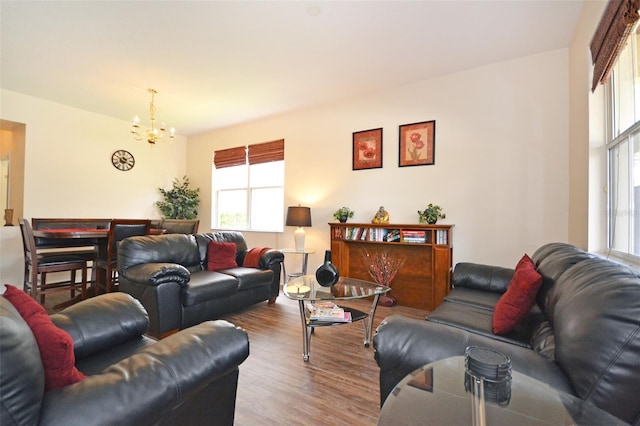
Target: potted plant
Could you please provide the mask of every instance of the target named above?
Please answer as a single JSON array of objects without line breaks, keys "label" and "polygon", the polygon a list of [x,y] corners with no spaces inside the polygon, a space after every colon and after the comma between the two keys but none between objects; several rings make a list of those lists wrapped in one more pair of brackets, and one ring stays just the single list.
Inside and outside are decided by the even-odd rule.
[{"label": "potted plant", "polygon": [[173,185],[171,189],[167,190],[160,188],[159,189],[164,199],[155,203],[165,218],[170,219],[193,219],[197,218],[197,208],[199,204],[199,188],[195,189],[189,188],[190,182],[188,178],[184,176],[181,183],[177,178],[173,180]]},{"label": "potted plant", "polygon": [[351,210],[347,207],[342,207],[340,208],[334,212],[333,217],[337,220],[342,223],[346,222],[348,218],[352,218],[355,212]]},{"label": "potted plant", "polygon": [[435,224],[439,218],[445,219],[447,217],[443,212],[442,208],[440,206],[429,203],[427,207],[424,211],[418,211],[419,219],[419,223]]}]

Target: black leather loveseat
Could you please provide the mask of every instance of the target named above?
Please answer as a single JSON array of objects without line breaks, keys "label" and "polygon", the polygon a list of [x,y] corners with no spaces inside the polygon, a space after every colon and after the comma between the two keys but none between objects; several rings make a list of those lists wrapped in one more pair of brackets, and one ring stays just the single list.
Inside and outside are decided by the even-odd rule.
[{"label": "black leather loveseat", "polygon": [[59,425],[63,426],[134,425],[233,425],[239,366],[249,355],[248,333],[225,321],[210,321],[177,333],[160,341],[144,336],[149,320],[140,303],[130,296],[122,293],[110,293],[80,302],[50,317],[55,325],[69,333],[73,341],[76,368],[88,377],[78,382],[56,389],[45,391],[45,373],[34,334],[12,303],[0,295],[0,426]]},{"label": "black leather loveseat", "polygon": [[[218,232],[191,235],[181,234],[135,237],[128,238],[121,242],[118,249],[119,289],[133,296],[141,302],[149,314],[150,322],[149,330],[152,335],[161,337],[183,328],[189,327],[207,320],[216,319],[226,314],[266,300],[273,304],[279,293],[281,267],[285,256],[278,250],[267,250],[263,252],[256,267],[242,266],[250,251],[242,234],[238,232]],[[206,269],[209,263],[208,250],[210,241],[235,243],[235,263],[240,266],[215,271]]]},{"label": "black leather loveseat", "polygon": [[588,253],[568,244],[552,243],[541,247],[531,256],[537,270],[543,279],[535,304],[523,321],[510,333],[498,336],[492,333],[493,308],[508,286],[514,273],[512,269],[469,263],[457,264],[452,276],[453,289],[442,304],[423,321],[397,315],[386,318],[379,327],[374,338],[375,357],[380,369],[381,404],[400,380],[418,367],[447,357],[464,355],[466,347],[475,345],[492,348],[509,356],[515,370],[546,383],[555,388],[590,402],[628,423],[640,426],[640,272]]}]

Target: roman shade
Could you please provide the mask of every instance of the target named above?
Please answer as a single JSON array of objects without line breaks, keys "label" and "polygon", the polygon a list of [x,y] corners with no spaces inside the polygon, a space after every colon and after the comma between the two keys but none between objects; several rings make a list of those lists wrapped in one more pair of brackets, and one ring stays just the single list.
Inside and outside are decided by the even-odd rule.
[{"label": "roman shade", "polygon": [[280,140],[252,145],[248,146],[248,160],[250,165],[275,161],[280,161],[284,160],[284,139]]},{"label": "roman shade", "polygon": [[640,0],[609,0],[603,15],[590,44],[593,66],[594,64],[592,87],[592,93],[596,89],[599,83],[604,84],[607,80],[612,69],[615,64],[620,52],[624,47],[628,39],[635,24],[640,17],[638,10],[640,7]]},{"label": "roman shade", "polygon": [[284,160],[284,139],[251,145],[247,147],[237,147],[215,151],[214,156],[214,164],[217,169],[227,167],[243,165],[248,162],[251,165],[275,161],[280,161]]},{"label": "roman shade", "polygon": [[221,168],[241,165],[246,164],[246,147],[236,147],[227,149],[215,151],[214,156],[214,164],[216,168]]}]

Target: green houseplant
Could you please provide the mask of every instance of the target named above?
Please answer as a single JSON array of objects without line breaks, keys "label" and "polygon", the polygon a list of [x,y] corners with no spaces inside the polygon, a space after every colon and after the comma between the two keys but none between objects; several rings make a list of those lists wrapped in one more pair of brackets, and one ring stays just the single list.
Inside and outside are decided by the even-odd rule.
[{"label": "green houseplant", "polygon": [[200,202],[199,195],[199,188],[195,189],[190,188],[190,182],[186,175],[184,176],[181,183],[176,177],[173,182],[171,190],[159,189],[163,197],[162,201],[157,201],[156,204],[165,218],[170,219],[193,219],[197,218],[197,208]]},{"label": "green houseplant", "polygon": [[348,218],[352,218],[355,212],[351,210],[347,207],[342,207],[340,208],[334,212],[333,217],[340,222],[346,222]]},{"label": "green houseplant", "polygon": [[424,211],[418,211],[419,219],[419,223],[435,224],[439,218],[445,219],[447,217],[443,212],[442,208],[440,206],[429,203],[427,207]]}]

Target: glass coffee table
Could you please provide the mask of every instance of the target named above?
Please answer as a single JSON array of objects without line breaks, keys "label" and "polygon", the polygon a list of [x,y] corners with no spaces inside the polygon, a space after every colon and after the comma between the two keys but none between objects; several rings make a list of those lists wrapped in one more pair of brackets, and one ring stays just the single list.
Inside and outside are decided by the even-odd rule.
[{"label": "glass coffee table", "polygon": [[[370,282],[358,279],[341,277],[333,287],[324,287],[319,284],[314,275],[304,275],[288,282],[284,287],[284,294],[289,298],[298,301],[303,332],[303,358],[306,363],[310,357],[310,339],[315,327],[342,325],[362,320],[364,325],[364,346],[369,347],[372,337],[372,326],[379,296],[390,291],[390,287],[383,286]],[[335,302],[343,300],[362,299],[368,297],[373,297],[372,305],[369,313],[346,307],[342,307],[344,311],[351,313],[351,322],[344,322],[325,320],[311,320],[305,308],[305,303],[312,303],[320,301],[330,301]]]},{"label": "glass coffee table", "polygon": [[[589,403],[571,395],[557,390],[542,382],[513,370],[507,398],[502,398],[498,401],[487,398],[478,399],[469,388],[464,356],[456,356],[428,364],[414,371],[397,384],[386,400],[381,410],[378,420],[377,426],[442,425],[517,425],[521,426],[534,425],[605,425],[609,426],[626,424],[617,418]],[[473,416],[480,411],[482,416]]]}]

